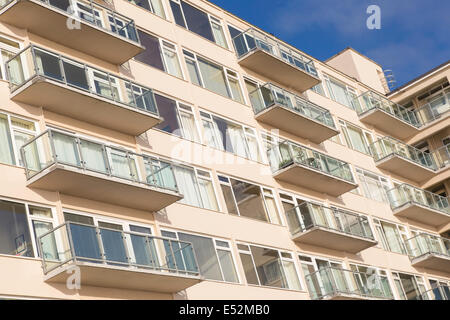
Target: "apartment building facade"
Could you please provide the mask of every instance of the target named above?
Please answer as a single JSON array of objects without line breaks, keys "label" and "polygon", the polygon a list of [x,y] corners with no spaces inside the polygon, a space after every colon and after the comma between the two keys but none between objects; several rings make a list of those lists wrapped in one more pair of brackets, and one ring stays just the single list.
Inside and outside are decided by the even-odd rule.
[{"label": "apartment building facade", "polygon": [[370,299],[450,299],[450,85],[450,62],[444,64],[390,92],[380,65],[349,47],[326,61],[318,60],[205,0],[0,0],[0,59],[0,299],[278,299],[289,300]]}]

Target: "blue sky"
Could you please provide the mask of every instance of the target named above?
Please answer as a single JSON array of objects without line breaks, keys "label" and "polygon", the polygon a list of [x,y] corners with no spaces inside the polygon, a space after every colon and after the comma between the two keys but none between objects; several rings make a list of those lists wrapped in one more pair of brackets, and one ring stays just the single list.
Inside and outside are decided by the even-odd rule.
[{"label": "blue sky", "polygon": [[[399,86],[434,67],[450,59],[450,1],[444,0],[286,0],[209,0],[221,7],[287,42],[320,60],[325,60],[348,46],[352,47],[382,65],[384,69],[392,69]],[[366,26],[366,21],[369,16],[366,12],[367,7],[373,3],[381,8],[381,30],[369,30]]]}]

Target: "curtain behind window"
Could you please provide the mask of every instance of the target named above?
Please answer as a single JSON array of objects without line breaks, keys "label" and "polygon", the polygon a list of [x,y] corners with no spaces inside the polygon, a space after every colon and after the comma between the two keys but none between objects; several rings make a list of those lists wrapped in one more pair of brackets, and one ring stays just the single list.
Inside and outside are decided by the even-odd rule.
[{"label": "curtain behind window", "polygon": [[8,122],[6,118],[3,118],[0,114],[0,162],[10,164],[15,164],[15,162],[13,156],[13,151]]},{"label": "curtain behind window", "polygon": [[198,186],[196,182],[196,179],[194,171],[190,169],[178,166],[173,166],[179,192],[185,197],[179,202],[199,207],[202,207],[202,203],[199,194]]}]

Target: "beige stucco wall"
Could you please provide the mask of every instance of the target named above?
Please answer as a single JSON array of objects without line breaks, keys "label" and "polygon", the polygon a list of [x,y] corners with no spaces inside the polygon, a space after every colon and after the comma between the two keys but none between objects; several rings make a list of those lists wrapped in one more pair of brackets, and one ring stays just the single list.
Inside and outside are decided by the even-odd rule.
[{"label": "beige stucco wall", "polygon": [[[245,277],[235,243],[241,241],[295,252],[299,252],[380,267],[386,269],[414,273],[434,277],[450,279],[450,275],[433,271],[413,268],[407,256],[384,251],[379,247],[372,247],[356,255],[293,242],[286,226],[275,225],[227,214],[225,202],[219,188],[217,174],[225,174],[274,188],[278,205],[282,206],[277,191],[285,191],[366,214],[370,216],[420,228],[435,233],[440,230],[395,217],[388,204],[378,202],[348,192],[340,198],[335,198],[300,187],[278,182],[271,175],[267,164],[248,160],[200,144],[187,141],[157,130],[149,130],[144,140],[46,111],[42,108],[15,103],[9,99],[8,83],[0,80],[0,110],[38,121],[41,131],[45,130],[46,125],[54,125],[132,148],[138,152],[157,155],[200,167],[212,171],[221,211],[215,212],[177,203],[170,206],[162,213],[146,212],[26,187],[25,171],[19,167],[0,164],[0,197],[48,205],[56,209],[59,223],[63,222],[62,212],[64,208],[148,224],[160,235],[161,228],[181,230],[232,240],[236,265],[241,281],[240,285],[208,281],[198,284],[175,296],[157,293],[85,286],[77,292],[68,290],[63,286],[44,283],[40,259],[0,256],[0,296],[16,296],[79,299],[155,299],[268,299],[309,299],[308,292],[255,287],[245,284]],[[25,46],[31,42],[75,59],[112,72],[117,72],[159,92],[192,105],[198,120],[200,108],[258,129],[258,134],[272,128],[256,121],[251,107],[234,101],[148,66],[134,60],[129,61],[127,68],[112,65],[95,58],[9,26],[0,23],[0,32],[22,40]],[[133,18],[139,27],[176,44],[179,58],[184,47],[240,73],[242,83],[242,74],[256,78],[262,83],[270,80],[254,74],[250,74],[239,65],[234,52],[223,48],[125,1],[115,0],[116,10]],[[359,93],[367,91],[369,85],[379,92],[383,89],[374,76],[379,67],[372,62],[364,60],[352,52],[350,57],[344,56],[327,65],[336,67],[339,71],[317,61],[316,66],[321,74],[325,73],[356,88]],[[375,173],[408,183],[413,183],[377,168],[371,157],[330,141],[318,145],[280,130],[280,137],[290,139]],[[336,120],[341,118],[378,135],[385,134],[361,122],[353,110],[318,94],[310,91],[302,94],[313,102],[330,110]],[[245,29],[248,25],[205,1],[191,0],[197,5],[229,23]],[[305,285],[299,262],[296,258],[296,264],[304,289]],[[187,75],[186,65],[182,62],[183,72]],[[350,77],[356,75],[360,83]],[[343,69],[351,76],[343,75]],[[225,31],[230,45],[229,33]],[[340,63],[344,64],[344,68],[338,68]]]}]

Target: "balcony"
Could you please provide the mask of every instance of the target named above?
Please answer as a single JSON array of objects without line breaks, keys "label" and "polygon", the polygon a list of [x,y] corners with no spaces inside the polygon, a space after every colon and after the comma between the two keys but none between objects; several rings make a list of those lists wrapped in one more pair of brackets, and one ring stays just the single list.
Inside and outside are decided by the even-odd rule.
[{"label": "balcony", "polygon": [[23,162],[25,167],[28,187],[58,192],[74,196],[136,209],[154,212],[162,209],[182,198],[178,191],[171,164],[160,161],[147,156],[135,154],[124,149],[105,145],[101,143],[52,130],[48,130],[43,133],[23,146],[21,150]]},{"label": "balcony", "polygon": [[6,63],[9,78],[11,94],[11,100],[41,107],[47,110],[79,120],[135,136],[139,135],[148,130],[161,121],[152,90],[127,80],[60,55],[32,45],[18,54]]},{"label": "balcony", "polygon": [[444,92],[432,101],[422,106],[415,110],[416,113],[422,124],[422,126],[420,129],[420,133],[416,135],[407,142],[411,144],[419,142],[438,133],[443,130],[444,130],[450,126],[450,89]]},{"label": "balcony", "polygon": [[335,250],[347,252],[355,254],[378,243],[375,240],[370,226],[367,217],[338,209],[332,209],[319,205],[308,202],[305,202],[300,205],[286,212],[287,220],[292,237],[294,241],[322,247]]},{"label": "balcony", "polygon": [[433,156],[429,153],[424,152],[420,150],[391,137],[385,137],[371,144],[370,149],[376,165],[377,167],[391,172],[395,174],[413,181],[419,183],[431,178],[436,172],[437,167]]},{"label": "balcony", "polygon": [[375,274],[370,274],[332,267],[324,267],[313,273],[305,275],[305,277],[308,289],[312,300],[366,300],[393,299],[392,293],[388,290],[389,286],[387,278],[382,278]]},{"label": "balcony", "polygon": [[357,111],[360,121],[367,123],[398,139],[405,139],[419,132],[421,124],[415,112],[407,110],[407,109],[393,102],[382,96],[371,91],[367,91],[357,98],[361,102],[354,105],[361,105],[357,109]]},{"label": "balcony", "polygon": [[293,50],[282,42],[264,33],[252,28],[234,37],[233,41],[238,58],[238,62],[241,66],[267,78],[272,80],[285,87],[295,89],[296,91],[303,92],[311,88],[320,82],[317,72],[314,65],[314,62],[299,51]]},{"label": "balcony", "polygon": [[308,148],[288,141],[284,141],[268,150],[270,160],[274,178],[278,180],[282,181],[336,197],[341,195],[357,187],[349,164],[345,162]]},{"label": "balcony", "polygon": [[437,170],[435,175],[424,183],[422,187],[425,188],[429,188],[450,179],[450,144],[446,144],[448,145],[443,146],[438,149],[431,152],[431,154],[437,166]]},{"label": "balcony", "polygon": [[79,267],[80,285],[167,293],[175,293],[199,283],[201,280],[194,250],[191,243],[157,237],[146,234],[98,227],[70,222],[67,222],[40,236],[38,243],[41,254],[45,281],[49,283],[65,283],[72,273],[67,271]]},{"label": "balcony", "polygon": [[449,199],[422,189],[417,188],[407,184],[403,184],[388,191],[387,192],[391,207],[395,216],[404,217],[435,227],[439,227],[450,222],[450,212]]},{"label": "balcony", "polygon": [[332,117],[329,111],[300,97],[272,84],[268,83],[256,90],[250,93],[251,101],[255,115],[257,120],[300,137],[303,137],[317,144],[334,136],[339,134]]},{"label": "balcony", "polygon": [[422,233],[410,239],[406,240],[406,246],[411,263],[414,267],[426,268],[449,273],[450,271],[450,239],[440,237]]},{"label": "balcony", "polygon": [[419,300],[450,300],[450,287],[445,285],[439,285],[439,286],[427,291],[422,294]]},{"label": "balcony", "polygon": [[0,22],[9,24],[65,46],[69,47],[113,64],[119,65],[124,63],[144,50],[140,43],[134,21],[92,0],[77,1],[75,6],[71,4],[76,1],[66,0],[3,0],[0,6]]}]

